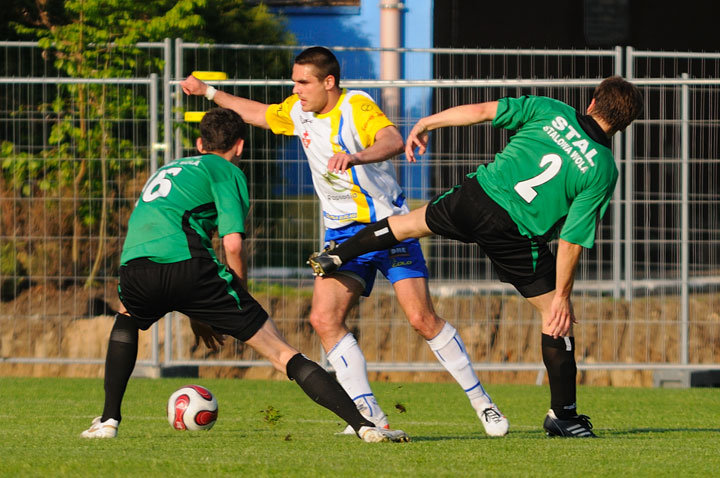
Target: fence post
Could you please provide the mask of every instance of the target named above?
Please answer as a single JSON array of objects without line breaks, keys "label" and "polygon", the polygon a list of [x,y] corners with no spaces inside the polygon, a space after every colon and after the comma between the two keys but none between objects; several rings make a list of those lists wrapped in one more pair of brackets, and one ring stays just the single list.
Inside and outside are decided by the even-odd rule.
[{"label": "fence post", "polygon": [[[615,155],[619,157],[617,185],[613,194],[613,222],[612,245],[612,270],[613,292],[613,298],[617,300],[621,297],[621,284],[622,262],[620,259],[622,254],[622,199],[621,186],[623,177],[622,156],[623,133],[619,133],[614,136],[613,150]],[[619,75],[623,75],[622,47],[616,47],[615,66],[615,73]]]},{"label": "fence post", "polygon": [[[149,106],[150,128],[150,175],[154,174],[158,168],[158,156],[157,152],[158,132],[158,118],[159,114],[158,99],[158,76],[155,72],[150,75],[149,94]],[[151,339],[151,366],[157,369],[160,367],[159,336],[159,323],[157,322],[152,326]]]},{"label": "fence post", "polygon": [[165,37],[163,50],[165,63],[163,70],[163,120],[164,130],[163,134],[164,154],[164,165],[173,160],[173,150],[171,145],[172,133],[172,96],[170,83],[171,79],[172,55],[171,39]]},{"label": "fence post", "polygon": [[157,170],[158,165],[157,161],[158,153],[157,155],[158,128],[158,77],[156,73],[152,73],[150,76],[149,91],[149,113],[148,111],[150,122],[150,164],[151,174]]},{"label": "fence post", "polygon": [[[681,228],[681,319],[680,364],[687,364],[689,349],[688,337],[689,329],[689,232],[689,100],[689,84],[682,84],[681,89]],[[684,80],[688,79],[688,72],[681,75]]]},{"label": "fence post", "polygon": [[166,314],[164,318],[165,329],[164,350],[164,366],[166,367],[170,366],[173,359],[173,328],[175,320],[175,312],[171,312]]},{"label": "fence post", "polygon": [[[625,225],[624,229],[625,237],[625,262],[624,266],[625,274],[625,297],[629,304],[633,299],[633,288],[634,266],[633,241],[634,235],[633,222],[634,218],[633,187],[632,151],[633,135],[633,126],[632,124],[626,129],[625,136],[625,162]],[[626,78],[630,81],[633,77],[633,47],[626,47]],[[630,310],[629,318],[631,321],[632,313]]]},{"label": "fence post", "polygon": [[[178,84],[175,88],[175,107],[176,105],[175,119],[176,125],[174,130],[175,132],[173,157],[182,157],[182,133],[180,125],[183,119],[182,113],[183,95],[181,88]],[[183,40],[178,37],[175,41],[175,80],[183,80]]]}]

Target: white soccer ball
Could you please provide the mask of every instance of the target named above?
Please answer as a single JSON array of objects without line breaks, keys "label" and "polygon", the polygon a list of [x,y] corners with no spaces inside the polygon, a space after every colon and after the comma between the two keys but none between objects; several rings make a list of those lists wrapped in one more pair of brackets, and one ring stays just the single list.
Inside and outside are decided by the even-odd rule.
[{"label": "white soccer ball", "polygon": [[216,399],[212,393],[207,389],[201,386],[195,385],[187,385],[177,390],[170,396],[167,407],[167,417],[169,422],[172,427],[178,430],[208,430],[213,427],[217,419],[218,413],[218,404]]}]

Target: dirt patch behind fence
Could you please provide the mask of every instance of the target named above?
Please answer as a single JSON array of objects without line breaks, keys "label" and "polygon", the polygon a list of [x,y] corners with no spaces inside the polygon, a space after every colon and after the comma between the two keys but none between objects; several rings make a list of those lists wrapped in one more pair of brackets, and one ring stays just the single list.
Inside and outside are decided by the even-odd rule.
[{"label": "dirt patch behind fence", "polygon": [[[103,361],[113,320],[102,307],[106,302],[111,310],[119,305],[113,289],[105,298],[103,291],[72,288],[62,290],[33,286],[13,301],[0,303],[0,358],[0,375],[27,376],[103,377],[104,364],[8,363],[9,358],[55,358]],[[678,298],[668,297],[661,301],[653,298],[636,299],[630,308],[627,303],[604,298],[577,300],[574,306],[581,322],[576,328],[577,358],[580,363],[614,362],[625,363],[678,361]],[[488,383],[537,383],[538,371],[500,372],[482,371],[482,363],[541,363],[539,320],[525,301],[517,296],[464,296],[435,299],[436,310],[458,329],[480,372],[480,378]],[[356,335],[369,362],[436,362],[427,345],[406,323],[392,295],[378,294],[375,300],[365,300],[351,311],[347,324]],[[317,361],[321,358],[319,342],[307,320],[311,299],[305,295],[270,296],[260,294],[257,298],[270,313],[291,344]],[[719,302],[716,296],[699,295],[691,298],[690,363],[720,363],[720,317],[713,306]],[[194,339],[185,319],[177,317],[177,331],[173,344],[175,357],[232,360],[257,358],[249,347],[230,339],[218,354],[209,354],[204,347],[194,347]],[[584,371],[579,373],[579,383],[593,385],[652,386],[652,371],[619,370],[614,371]],[[246,368],[201,366],[200,377],[284,378],[269,367]],[[397,381],[442,382],[453,380],[446,372],[370,372],[371,380]],[[151,355],[151,332],[140,332],[139,360],[148,360]],[[165,327],[161,324],[159,331],[161,354],[165,343]]]}]

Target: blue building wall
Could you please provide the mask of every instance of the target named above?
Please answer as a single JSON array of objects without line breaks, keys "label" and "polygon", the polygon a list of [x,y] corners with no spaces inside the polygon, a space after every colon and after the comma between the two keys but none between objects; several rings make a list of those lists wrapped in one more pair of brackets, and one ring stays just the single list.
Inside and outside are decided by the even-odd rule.
[{"label": "blue building wall", "polygon": [[[289,7],[275,10],[287,18],[289,28],[297,38],[298,45],[303,46],[321,45],[331,47],[380,47],[380,15],[379,0],[362,0],[360,7]],[[402,15],[401,46],[405,48],[433,48],[433,0],[407,0]],[[341,74],[344,79],[376,79],[380,77],[379,53],[335,51],[341,66]],[[423,192],[428,190],[428,168],[422,161],[411,165],[399,162],[399,180],[409,198],[426,199]],[[416,119],[430,113],[431,94],[428,88],[406,88],[402,94],[401,118]],[[404,54],[401,75],[403,79],[432,79],[432,59],[429,53]],[[404,138],[412,125],[400,121],[398,125]],[[380,91],[368,91],[381,106]],[[312,193],[311,188],[305,188],[311,190],[297,191],[304,194]],[[293,178],[296,171],[287,171]]]}]

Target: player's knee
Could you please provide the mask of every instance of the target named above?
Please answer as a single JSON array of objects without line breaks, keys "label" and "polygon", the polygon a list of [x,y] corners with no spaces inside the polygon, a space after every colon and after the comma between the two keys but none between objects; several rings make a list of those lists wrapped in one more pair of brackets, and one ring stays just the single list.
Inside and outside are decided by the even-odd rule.
[{"label": "player's knee", "polygon": [[342,318],[338,318],[332,315],[315,311],[311,311],[309,318],[310,323],[315,331],[321,336],[326,334],[335,332],[342,327]]},{"label": "player's knee", "polygon": [[126,314],[118,313],[116,316],[114,325],[110,335],[110,340],[113,341],[133,344],[137,344],[138,340],[138,326],[132,317]]},{"label": "player's knee", "polygon": [[410,324],[416,331],[420,335],[427,340],[429,340],[436,336],[442,328],[444,321],[435,314],[429,311],[420,311],[414,313],[408,314],[407,317]]}]

